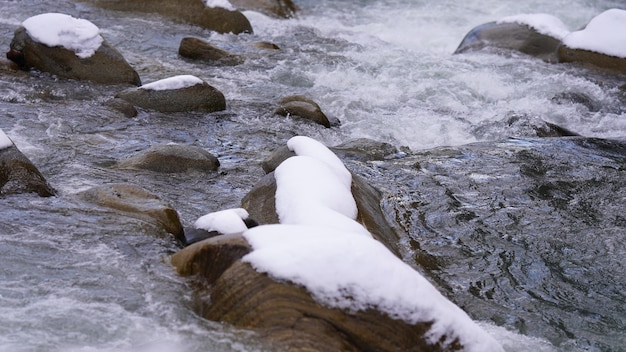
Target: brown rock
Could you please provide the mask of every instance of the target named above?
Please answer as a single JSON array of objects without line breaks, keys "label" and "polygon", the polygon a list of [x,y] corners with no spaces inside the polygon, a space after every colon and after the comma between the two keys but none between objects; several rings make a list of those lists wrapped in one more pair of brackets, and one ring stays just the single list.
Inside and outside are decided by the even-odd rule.
[{"label": "brown rock", "polygon": [[131,184],[125,184],[121,183],[97,186],[85,191],[79,193],[79,197],[88,202],[119,211],[128,216],[142,220],[155,225],[174,235],[176,239],[184,243],[184,234],[182,225],[177,212],[173,208],[163,201],[157,196],[138,186]]},{"label": "brown rock", "polygon": [[115,97],[125,100],[136,106],[146,109],[155,110],[162,112],[175,112],[198,111],[212,112],[226,110],[226,102],[223,93],[208,84],[204,82],[189,87],[177,89],[159,90],[145,89],[141,87],[128,89],[118,93]]},{"label": "brown rock", "polygon": [[578,63],[593,68],[600,69],[626,74],[626,58],[622,58],[580,49],[572,49],[562,44],[558,49],[558,56],[559,62],[570,63]]},{"label": "brown rock", "polygon": [[294,3],[290,0],[228,0],[232,5],[240,9],[257,11],[273,17],[288,18],[293,17],[298,9]]},{"label": "brown rock", "polygon": [[235,66],[243,63],[244,61],[241,56],[232,54],[228,52],[213,46],[207,42],[197,38],[190,37],[186,37],[181,40],[178,52],[180,56],[195,60],[200,60],[215,65]]},{"label": "brown rock", "polygon": [[153,146],[146,150],[138,153],[118,163],[117,167],[123,169],[143,169],[157,172],[168,173],[180,173],[192,171],[207,172],[212,172],[217,170],[220,164],[217,158],[207,151],[198,147],[181,145],[177,144],[164,143]]},{"label": "brown rock", "polygon": [[19,27],[15,32],[14,37],[10,45],[11,49],[6,56],[13,61],[23,69],[33,68],[50,73],[63,78],[91,81],[106,84],[125,84],[140,85],[141,81],[138,74],[126,61],[120,53],[105,40],[92,56],[85,58],[79,58],[73,51],[60,47],[49,47],[33,40],[28,34],[24,27]]},{"label": "brown rock", "polygon": [[245,16],[239,11],[233,11],[218,7],[214,8],[207,7],[203,0],[134,0],[130,1],[126,0],[91,0],[92,3],[102,7],[116,10],[129,11],[135,11],[151,13],[156,13],[184,22],[193,24],[221,33],[232,33],[236,34],[253,32],[251,24]]},{"label": "brown rock", "polygon": [[14,145],[6,148],[0,149],[0,196],[12,194],[31,193],[36,193],[42,197],[54,196],[56,192],[47,182],[45,178],[29,159]]},{"label": "brown rock", "polygon": [[282,98],[279,102],[279,106],[273,113],[284,116],[296,116],[313,121],[326,127],[326,128],[330,128],[331,124],[327,116],[322,111],[319,105],[310,99],[300,95],[295,95]]}]

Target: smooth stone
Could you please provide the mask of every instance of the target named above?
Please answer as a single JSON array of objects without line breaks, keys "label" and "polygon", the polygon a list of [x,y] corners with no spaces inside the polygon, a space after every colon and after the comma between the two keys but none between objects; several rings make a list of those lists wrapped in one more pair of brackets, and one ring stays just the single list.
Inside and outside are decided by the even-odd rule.
[{"label": "smooth stone", "polygon": [[577,63],[590,68],[620,73],[621,74],[626,74],[626,58],[622,58],[591,51],[579,49],[574,49],[570,48],[565,45],[561,45],[558,49],[558,61],[564,63]]},{"label": "smooth stone", "polygon": [[178,51],[179,55],[186,58],[203,61],[215,65],[233,66],[241,64],[245,61],[241,56],[232,54],[226,51],[213,46],[207,42],[198,38],[190,37],[186,37],[181,40]]},{"label": "smooth stone", "polygon": [[245,10],[250,10],[260,12],[271,17],[286,18],[294,17],[298,9],[298,7],[290,0],[228,0],[234,7]]},{"label": "smooth stone", "polygon": [[283,116],[297,116],[314,122],[327,128],[331,128],[331,123],[326,115],[322,111],[319,105],[309,98],[299,95],[283,97],[279,102],[279,107],[274,112],[275,114]]},{"label": "smooth stone", "polygon": [[102,185],[91,188],[78,194],[79,198],[87,202],[112,209],[133,218],[139,219],[160,228],[173,235],[181,243],[185,242],[184,231],[177,212],[168,204],[152,193],[139,186],[126,183],[115,183],[111,184]]},{"label": "smooth stone", "polygon": [[172,112],[180,112],[199,111],[212,112],[226,110],[226,104],[224,95],[218,90],[207,83],[203,82],[186,88],[162,90],[157,90],[145,89],[141,87],[128,89],[118,93],[115,97],[125,100],[136,106],[146,109],[154,110],[167,113]]},{"label": "smooth stone", "polygon": [[0,149],[0,196],[10,195],[11,194],[36,193],[42,197],[54,196],[56,192],[48,183],[44,177],[34,164],[14,145],[6,148]]},{"label": "smooth stone", "polygon": [[502,23],[490,22],[474,28],[466,35],[454,53],[457,54],[477,51],[485,49],[500,49],[517,51],[531,56],[536,57],[548,62],[558,62],[557,49],[561,43],[559,39],[546,35],[540,33],[531,27],[527,25],[515,23]]},{"label": "smooth stone", "polygon": [[203,172],[207,173],[216,171],[220,166],[219,159],[207,151],[199,147],[169,143],[161,143],[153,146],[147,149],[129,157],[119,162],[116,166],[121,169],[142,169],[164,173],[181,173],[193,171]]}]

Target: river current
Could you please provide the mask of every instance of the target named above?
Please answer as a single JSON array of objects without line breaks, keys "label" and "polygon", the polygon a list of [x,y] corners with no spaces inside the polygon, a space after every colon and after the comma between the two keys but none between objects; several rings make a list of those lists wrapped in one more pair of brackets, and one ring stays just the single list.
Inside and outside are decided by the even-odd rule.
[{"label": "river current", "polygon": [[[624,93],[615,88],[624,77],[594,74],[573,66],[546,63],[520,54],[471,53],[451,55],[468,31],[479,25],[506,16],[524,13],[548,13],[561,19],[573,32],[605,9],[626,6],[621,0],[492,1],[375,0],[295,1],[301,9],[295,18],[281,21],[247,10],[255,34],[218,34],[156,15],[108,11],[77,1],[0,0],[0,48],[7,52],[15,29],[28,17],[47,12],[61,12],[92,21],[138,72],[144,83],[179,74],[195,74],[224,93],[228,109],[213,114],[141,112],[130,119],[103,104],[123,87],[62,80],[43,73],[0,73],[0,127],[60,193],[57,197],[39,198],[31,194],[0,198],[0,351],[263,351],[265,346],[252,333],[202,319],[193,312],[190,283],[173,272],[167,258],[179,248],[169,236],[155,236],[143,222],[80,202],[75,193],[106,182],[132,182],[152,191],[177,209],[185,226],[208,212],[234,207],[264,174],[258,163],[294,135],[308,135],[330,146],[358,138],[368,138],[406,149],[385,162],[350,162],[346,165],[383,191],[385,211],[407,234],[405,259],[423,273],[501,342],[508,351],[626,351],[626,234],[623,148],[604,141],[626,139],[626,112]],[[221,166],[218,173],[173,175],[123,171],[112,168],[116,161],[161,141],[197,145],[218,156]],[[582,159],[575,168],[548,162],[554,144],[525,138],[526,130],[499,122],[512,116],[539,118],[597,141],[559,145]],[[341,120],[341,127],[331,129],[272,115],[277,98],[299,93],[316,100],[326,113]],[[246,58],[244,65],[220,67],[184,60],[176,54],[181,38],[193,35]],[[523,163],[522,177],[546,178],[528,197],[511,195],[510,187],[486,180],[521,182],[518,165]],[[573,212],[554,200],[562,185],[586,185],[560,197],[576,208]],[[277,44],[281,51],[264,51],[251,44],[262,40]],[[565,92],[586,96],[587,101],[559,99]],[[480,198],[491,191],[508,196],[498,200]],[[543,196],[552,195],[545,208],[533,208]],[[555,173],[573,180],[552,182]],[[604,170],[593,179],[597,166]],[[449,203],[455,200],[453,218]]]}]

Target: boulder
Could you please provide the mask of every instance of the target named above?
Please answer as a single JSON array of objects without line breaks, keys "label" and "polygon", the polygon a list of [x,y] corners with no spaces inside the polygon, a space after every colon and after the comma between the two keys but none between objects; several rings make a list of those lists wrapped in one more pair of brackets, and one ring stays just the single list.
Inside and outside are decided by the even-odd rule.
[{"label": "boulder", "polygon": [[217,158],[207,151],[199,147],[182,145],[171,143],[158,144],[131,156],[119,162],[116,166],[121,169],[142,169],[164,173],[182,173],[192,171],[204,172],[206,173],[216,171],[220,165]]},{"label": "boulder", "polygon": [[[360,223],[378,240],[386,246],[390,251],[399,256],[401,251],[398,245],[401,236],[389,224],[381,208],[382,196],[380,192],[369,184],[360,176],[352,174],[352,185],[351,190],[357,206],[358,212],[356,220]],[[267,159],[261,165],[267,174],[258,182],[242,200],[242,207],[247,210],[250,216],[262,224],[275,224],[279,223],[275,202],[276,182],[273,172],[280,163],[295,154],[285,146],[279,148]]]},{"label": "boulder", "polygon": [[79,198],[90,203],[109,208],[119,212],[124,215],[144,221],[171,234],[182,243],[185,241],[183,228],[180,221],[178,214],[173,208],[154,194],[136,185],[124,183],[119,183],[97,186],[79,193]]},{"label": "boulder", "polygon": [[241,235],[223,235],[194,244],[173,255],[171,261],[179,274],[186,276],[195,276],[202,287],[195,296],[197,310],[207,319],[229,323],[237,327],[253,329],[280,350],[305,351],[454,351],[463,349],[457,339],[443,347],[443,341],[429,341],[426,334],[433,323],[428,321],[411,324],[390,317],[374,308],[353,312],[323,306],[313,299],[306,289],[288,282],[275,281],[266,274],[255,271],[251,265],[239,260],[251,251],[251,247]]},{"label": "boulder", "polygon": [[221,92],[207,83],[193,76],[184,75],[172,77],[135,88],[131,88],[118,93],[115,97],[125,100],[136,106],[146,109],[155,110],[162,112],[176,112],[199,111],[212,112],[224,110],[226,107],[225,97]]},{"label": "boulder", "polygon": [[227,9],[220,7],[208,7],[204,0],[135,0],[131,1],[123,0],[91,0],[90,2],[102,7],[115,10],[155,13],[183,22],[190,23],[211,30],[221,33],[232,33],[236,34],[245,33],[252,33],[253,29],[248,19],[239,11]]},{"label": "boulder", "polygon": [[62,78],[91,81],[104,84],[124,84],[141,85],[139,76],[118,51],[103,39],[102,43],[92,55],[88,56],[83,55],[78,56],[76,51],[60,46],[48,46],[33,39],[25,27],[21,26],[16,30],[10,45],[10,50],[6,56],[21,68],[26,70],[32,68],[50,73]]},{"label": "boulder", "polygon": [[233,66],[241,64],[245,61],[241,56],[232,54],[228,52],[213,46],[207,42],[198,38],[190,37],[186,37],[181,40],[178,52],[180,56],[195,60],[199,60],[214,65]]},{"label": "boulder", "polygon": [[[333,152],[343,159],[347,159],[358,160],[364,162],[378,160],[383,160],[393,158],[403,154],[404,151],[401,151],[393,145],[385,142],[379,142],[371,139],[363,138],[359,138],[357,139],[351,140],[331,148]],[[409,148],[404,147],[405,152]]]},{"label": "boulder", "polygon": [[290,0],[228,0],[231,4],[239,9],[257,11],[269,16],[281,18],[289,18],[294,16],[298,9],[296,5]]},{"label": "boulder", "polygon": [[279,100],[279,107],[274,112],[275,114],[283,116],[297,116],[314,122],[327,128],[331,128],[331,122],[327,116],[322,111],[319,105],[309,98],[299,95],[294,95],[285,97]]},{"label": "boulder", "polygon": [[34,165],[6,136],[2,130],[0,130],[0,196],[25,193],[36,193],[42,197],[54,196],[56,192],[48,183],[44,177]]},{"label": "boulder", "polygon": [[624,74],[626,74],[626,58],[613,56],[598,52],[587,50],[570,48],[565,45],[560,45],[558,48],[558,61],[564,63],[578,63],[591,68],[607,70]]},{"label": "boulder", "polygon": [[560,62],[573,62],[582,64],[588,66],[622,74],[626,73],[626,33],[626,10],[618,9],[609,9],[596,16],[582,29],[568,34],[563,40],[562,44],[558,49],[558,58]]},{"label": "boulder", "polygon": [[535,29],[525,24],[509,22],[490,22],[474,28],[466,35],[454,53],[457,54],[482,50],[508,50],[517,51],[531,56],[536,57],[548,62],[558,62],[557,51],[560,44],[560,40],[552,36],[540,33]]}]

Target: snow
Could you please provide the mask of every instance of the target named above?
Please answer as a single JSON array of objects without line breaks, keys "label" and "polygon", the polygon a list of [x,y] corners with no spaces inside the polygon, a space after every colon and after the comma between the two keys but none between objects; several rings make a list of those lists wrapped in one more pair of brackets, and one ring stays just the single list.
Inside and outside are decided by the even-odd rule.
[{"label": "snow", "polygon": [[330,307],[355,311],[373,308],[384,312],[394,319],[400,319],[410,324],[428,321],[434,321],[426,336],[432,344],[445,335],[449,338],[446,343],[457,337],[468,351],[503,351],[497,342],[469,318],[466,313],[444,297],[422,276],[394,255],[383,245],[374,239],[365,228],[355,221],[357,213],[356,203],[350,191],[351,175],[337,156],[322,144],[310,138],[299,136],[288,140],[288,147],[297,154],[285,161],[275,169],[276,185],[276,208],[281,224],[259,226],[246,231],[242,234],[254,249],[242,259],[260,272],[266,273],[279,280],[286,280],[304,286],[318,302]]},{"label": "snow", "polygon": [[192,75],[178,75],[143,85],[139,88],[149,90],[170,90],[181,89],[193,86],[204,83],[200,78]]},{"label": "snow", "polygon": [[247,227],[243,220],[247,219],[249,215],[245,209],[241,208],[235,208],[231,209],[228,209],[207,214],[197,219],[193,226],[198,229],[203,229],[207,231],[216,231],[222,234],[230,234],[239,233],[247,230]]},{"label": "snow", "polygon": [[6,135],[2,129],[0,129],[0,150],[8,148],[14,145],[10,138]]},{"label": "snow", "polygon": [[207,7],[219,7],[224,8],[228,10],[235,10],[235,9],[231,3],[227,0],[205,0],[205,3]]},{"label": "snow", "polygon": [[89,21],[84,19],[78,19],[66,14],[54,13],[45,13],[28,18],[22,24],[31,38],[35,41],[50,47],[54,47],[59,46],[75,52],[79,58],[87,58],[92,56],[101,45],[104,39],[100,35],[99,28]]},{"label": "snow", "polygon": [[621,58],[626,58],[626,10],[614,9],[610,9],[593,18],[583,30],[573,32],[563,39],[563,43],[568,47],[574,49],[581,49],[600,53]]},{"label": "snow", "polygon": [[500,19],[496,23],[514,23],[526,25],[534,29],[539,33],[553,37],[559,40],[561,40],[567,36],[570,32],[566,25],[557,17],[547,14],[518,14],[520,15],[508,16]]}]

